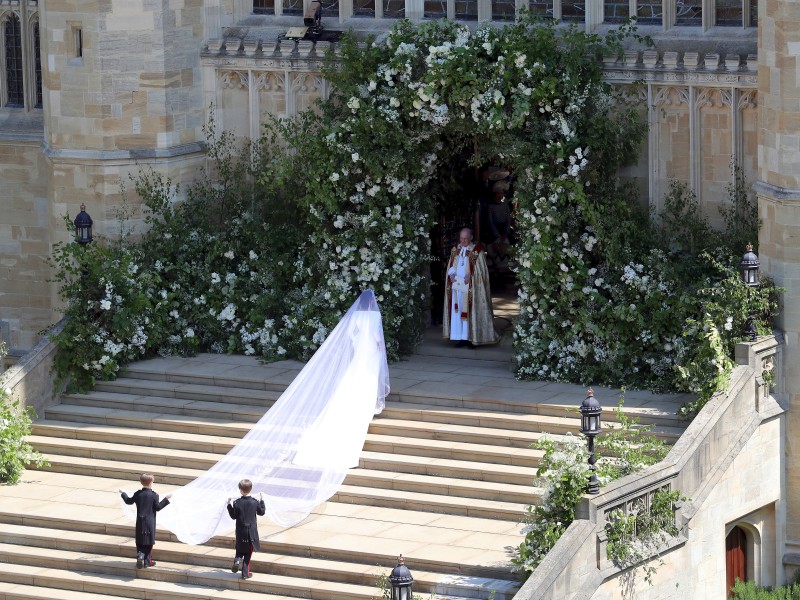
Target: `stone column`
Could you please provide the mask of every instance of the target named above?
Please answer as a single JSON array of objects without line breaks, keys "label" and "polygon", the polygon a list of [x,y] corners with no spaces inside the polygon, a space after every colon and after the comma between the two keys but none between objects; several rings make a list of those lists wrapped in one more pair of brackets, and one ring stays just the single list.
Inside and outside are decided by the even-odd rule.
[{"label": "stone column", "polygon": [[[800,3],[795,0],[759,0],[759,32],[758,70],[759,102],[758,181],[755,186],[763,225],[759,237],[759,254],[762,265],[762,272],[774,278],[776,284],[786,289],[783,295],[783,311],[777,326],[785,332],[785,386],[788,404],[785,441],[786,449],[785,480],[783,507],[779,507],[778,528],[785,536],[784,568],[786,576],[800,566],[800,347],[800,204]],[[786,526],[782,529],[780,512],[785,509]]]}]

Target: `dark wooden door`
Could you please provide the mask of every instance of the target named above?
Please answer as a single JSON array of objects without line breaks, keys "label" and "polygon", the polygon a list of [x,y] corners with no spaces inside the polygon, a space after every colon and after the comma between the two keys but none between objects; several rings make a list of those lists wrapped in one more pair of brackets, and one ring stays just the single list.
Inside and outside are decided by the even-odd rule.
[{"label": "dark wooden door", "polygon": [[733,587],[737,579],[745,582],[747,578],[746,566],[747,562],[746,549],[747,551],[745,532],[737,525],[726,538],[726,567],[728,595],[730,596]]}]

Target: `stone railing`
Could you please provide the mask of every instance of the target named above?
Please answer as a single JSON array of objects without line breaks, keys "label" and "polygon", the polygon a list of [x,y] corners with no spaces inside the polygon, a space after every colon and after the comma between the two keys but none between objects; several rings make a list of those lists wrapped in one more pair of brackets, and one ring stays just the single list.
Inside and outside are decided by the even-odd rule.
[{"label": "stone railing", "polygon": [[63,326],[63,320],[57,324],[28,352],[17,360],[18,361],[0,376],[0,384],[5,388],[11,388],[12,398],[19,400],[22,406],[33,407],[38,415],[43,415],[44,409],[57,401],[58,392],[55,388],[52,372],[53,363],[56,352],[56,346],[51,340],[51,336],[60,331]]},{"label": "stone railing", "polygon": [[[627,512],[640,502],[646,505],[655,492],[661,490],[678,490],[690,500],[676,507],[676,524],[683,531],[714,486],[715,476],[727,468],[762,421],[780,415],[783,410],[776,398],[781,396],[783,385],[781,377],[782,340],[775,336],[765,336],[752,343],[738,344],[736,348],[736,366],[727,390],[716,394],[697,415],[663,461],[643,471],[611,483],[597,496],[583,498],[576,512],[576,519],[517,594],[513,600],[573,600],[589,598],[601,583],[618,575],[623,571],[607,558],[605,527],[608,514],[617,509]],[[661,552],[667,552],[688,542],[682,534],[668,542]]]}]

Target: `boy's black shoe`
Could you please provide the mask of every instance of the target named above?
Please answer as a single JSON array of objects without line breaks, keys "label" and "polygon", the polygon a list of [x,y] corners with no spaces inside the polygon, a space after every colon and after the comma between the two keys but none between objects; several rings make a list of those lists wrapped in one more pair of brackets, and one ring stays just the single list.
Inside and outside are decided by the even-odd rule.
[{"label": "boy's black shoe", "polygon": [[136,568],[140,569],[144,567],[145,558],[144,553],[138,553],[137,555]]},{"label": "boy's black shoe", "polygon": [[233,573],[237,573],[242,563],[242,558],[240,557],[236,557],[232,565],[231,570]]},{"label": "boy's black shoe", "polygon": [[248,573],[245,574],[243,571],[241,578],[244,579],[249,579],[253,577],[253,574],[248,572]]}]

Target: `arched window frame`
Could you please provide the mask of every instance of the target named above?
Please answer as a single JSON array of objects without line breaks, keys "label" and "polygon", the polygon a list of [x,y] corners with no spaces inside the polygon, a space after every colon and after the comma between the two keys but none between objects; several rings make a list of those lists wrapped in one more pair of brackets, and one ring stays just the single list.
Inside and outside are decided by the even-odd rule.
[{"label": "arched window frame", "polygon": [[[7,79],[6,56],[6,42],[5,33],[7,20],[13,16],[19,18],[22,56],[23,110],[41,109],[39,99],[42,95],[42,85],[41,78],[37,79],[36,45],[35,27],[39,27],[41,32],[40,14],[37,8],[38,3],[29,1],[28,3],[23,2],[19,5],[6,8],[0,8],[0,109],[9,107],[9,85]],[[39,70],[41,74],[41,46],[40,49]]]}]

